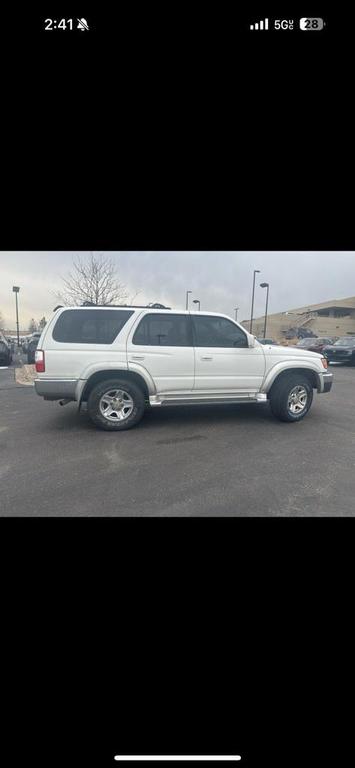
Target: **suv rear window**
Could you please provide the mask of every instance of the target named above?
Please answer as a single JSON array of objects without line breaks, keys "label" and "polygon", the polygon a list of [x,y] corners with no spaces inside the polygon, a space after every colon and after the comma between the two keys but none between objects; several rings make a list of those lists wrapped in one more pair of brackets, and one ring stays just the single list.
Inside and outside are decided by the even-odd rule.
[{"label": "suv rear window", "polygon": [[134,334],[132,341],[133,344],[147,346],[169,346],[188,347],[192,346],[191,328],[188,316],[184,315],[160,314],[145,314]]},{"label": "suv rear window", "polygon": [[111,344],[119,334],[127,321],[132,315],[134,311],[126,310],[106,310],[94,309],[82,310],[68,309],[63,312],[58,319],[53,330],[52,336],[55,341],[63,343],[98,344]]}]

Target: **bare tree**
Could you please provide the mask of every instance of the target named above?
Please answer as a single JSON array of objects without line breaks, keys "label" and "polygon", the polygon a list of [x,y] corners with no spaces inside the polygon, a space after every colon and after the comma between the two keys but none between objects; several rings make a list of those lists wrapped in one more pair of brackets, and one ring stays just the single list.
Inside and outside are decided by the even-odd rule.
[{"label": "bare tree", "polygon": [[96,305],[123,304],[128,301],[128,293],[125,285],[118,280],[115,263],[106,255],[92,253],[85,258],[79,256],[73,260],[73,268],[66,278],[62,278],[63,282],[63,290],[55,293],[55,297],[63,304],[67,306],[73,306],[82,305],[85,301]]},{"label": "bare tree", "polygon": [[43,330],[47,322],[47,321],[44,315],[40,320],[38,324],[38,330]]},{"label": "bare tree", "polygon": [[30,333],[33,333],[37,331],[38,330],[38,326],[37,323],[34,318],[32,318],[29,324],[28,329]]}]

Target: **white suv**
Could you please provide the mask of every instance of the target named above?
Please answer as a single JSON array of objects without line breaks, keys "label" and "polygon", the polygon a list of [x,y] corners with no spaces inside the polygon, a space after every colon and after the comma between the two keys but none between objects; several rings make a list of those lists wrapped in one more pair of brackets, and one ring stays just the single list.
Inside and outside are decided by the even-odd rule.
[{"label": "white suv", "polygon": [[140,421],[147,405],[154,407],[183,404],[255,403],[269,401],[272,411],[280,420],[292,422],[302,419],[311,407],[314,389],[321,393],[330,391],[333,376],[327,369],[327,361],[322,355],[295,348],[261,344],[241,326],[228,316],[214,313],[178,311],[145,307],[84,306],[58,309],[44,329],[35,354],[37,376],[35,386],[37,393],[47,400],[58,400],[63,404],[75,400],[79,406],[86,400],[89,415],[96,426],[111,431],[131,428]]}]

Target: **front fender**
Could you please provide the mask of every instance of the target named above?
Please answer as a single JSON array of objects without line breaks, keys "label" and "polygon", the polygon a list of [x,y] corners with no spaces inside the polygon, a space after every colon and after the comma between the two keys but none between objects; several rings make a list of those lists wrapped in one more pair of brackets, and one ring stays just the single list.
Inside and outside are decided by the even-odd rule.
[{"label": "front fender", "polygon": [[293,365],[290,365],[290,361],[276,363],[267,373],[260,391],[262,393],[268,393],[279,374],[285,371],[291,372],[296,369],[309,370],[313,372],[316,376],[318,391],[322,391],[322,376],[323,370],[321,371],[313,362],[300,360],[298,361],[294,361]]}]

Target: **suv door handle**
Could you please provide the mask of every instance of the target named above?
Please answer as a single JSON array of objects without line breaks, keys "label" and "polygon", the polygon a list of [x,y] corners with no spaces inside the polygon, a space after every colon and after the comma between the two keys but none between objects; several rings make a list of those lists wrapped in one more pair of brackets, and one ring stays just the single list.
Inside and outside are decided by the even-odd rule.
[{"label": "suv door handle", "polygon": [[200,360],[206,361],[210,361],[214,358],[210,357],[204,356],[200,358],[202,359]]},{"label": "suv door handle", "polygon": [[144,360],[145,358],[144,356],[132,355],[132,359],[135,360]]}]

